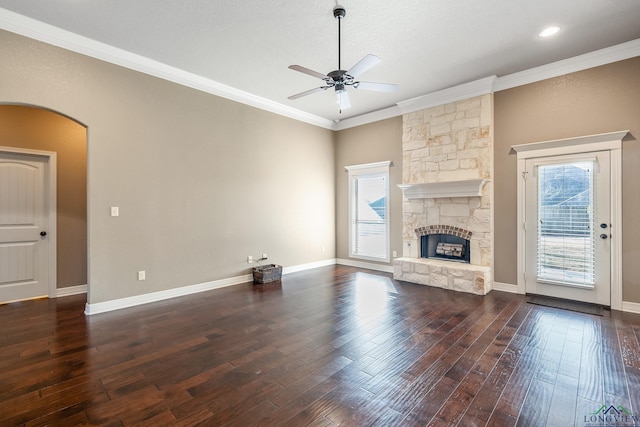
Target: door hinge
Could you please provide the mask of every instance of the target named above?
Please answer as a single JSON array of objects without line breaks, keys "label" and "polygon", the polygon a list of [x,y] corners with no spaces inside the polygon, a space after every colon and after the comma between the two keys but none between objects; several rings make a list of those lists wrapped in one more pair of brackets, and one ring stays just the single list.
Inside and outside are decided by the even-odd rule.
[{"label": "door hinge", "polygon": [[524,180],[528,179],[527,178],[528,171],[523,171],[522,174],[522,179]]}]

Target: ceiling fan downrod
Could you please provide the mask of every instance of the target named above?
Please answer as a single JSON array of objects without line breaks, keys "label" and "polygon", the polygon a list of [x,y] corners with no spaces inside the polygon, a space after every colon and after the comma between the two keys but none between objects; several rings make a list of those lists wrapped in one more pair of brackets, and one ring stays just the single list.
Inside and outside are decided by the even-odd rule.
[{"label": "ceiling fan downrod", "polygon": [[338,6],[334,7],[333,12],[334,18],[338,19],[338,70],[341,70],[341,21],[346,15],[346,11],[343,7],[338,5]]}]

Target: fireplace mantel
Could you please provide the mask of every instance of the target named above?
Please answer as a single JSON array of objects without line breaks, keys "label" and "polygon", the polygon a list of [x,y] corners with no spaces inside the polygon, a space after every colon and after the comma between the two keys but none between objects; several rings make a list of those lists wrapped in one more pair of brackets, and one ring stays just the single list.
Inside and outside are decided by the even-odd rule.
[{"label": "fireplace mantel", "polygon": [[399,184],[398,187],[403,190],[404,197],[408,199],[423,199],[432,198],[455,197],[467,197],[482,196],[482,188],[487,179],[471,179],[469,180],[452,181],[427,183],[407,184]]}]

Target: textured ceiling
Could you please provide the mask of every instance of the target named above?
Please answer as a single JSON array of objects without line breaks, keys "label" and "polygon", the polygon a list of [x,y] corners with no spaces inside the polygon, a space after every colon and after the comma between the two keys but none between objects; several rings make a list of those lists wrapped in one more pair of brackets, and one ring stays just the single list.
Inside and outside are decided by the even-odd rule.
[{"label": "textured ceiling", "polygon": [[[392,94],[349,89],[352,107],[339,114],[335,94],[327,90],[296,100],[288,100],[287,96],[323,85],[321,80],[288,69],[289,64],[297,64],[324,73],[337,69],[337,22],[331,13],[336,1],[252,0],[109,0],[97,1],[75,0],[0,0],[0,7],[88,38],[140,55],[291,108],[330,120],[341,120],[389,107],[398,102],[492,75],[502,76],[640,38],[640,0],[406,0],[393,2],[377,0],[344,0],[339,3],[348,11],[342,23],[342,68],[346,70],[368,53],[377,54],[383,61],[361,76],[359,80],[400,84],[400,90]],[[540,39],[535,34],[552,23],[561,27],[560,33],[549,39]]]}]

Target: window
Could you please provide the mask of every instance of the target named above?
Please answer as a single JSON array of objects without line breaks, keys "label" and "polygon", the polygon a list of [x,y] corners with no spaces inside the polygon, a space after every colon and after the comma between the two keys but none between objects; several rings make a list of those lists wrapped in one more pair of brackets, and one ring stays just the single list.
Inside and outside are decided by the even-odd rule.
[{"label": "window", "polygon": [[389,262],[389,211],[388,207],[389,191],[389,168],[391,161],[351,166],[346,167],[349,174],[349,196],[350,206],[349,213],[350,217],[349,226],[350,237],[349,242],[349,256],[359,258]]},{"label": "window", "polygon": [[573,284],[593,287],[595,283],[595,231],[594,164],[589,161],[580,161],[554,164],[542,164],[537,166],[538,192],[537,263],[537,276],[539,282]]}]

